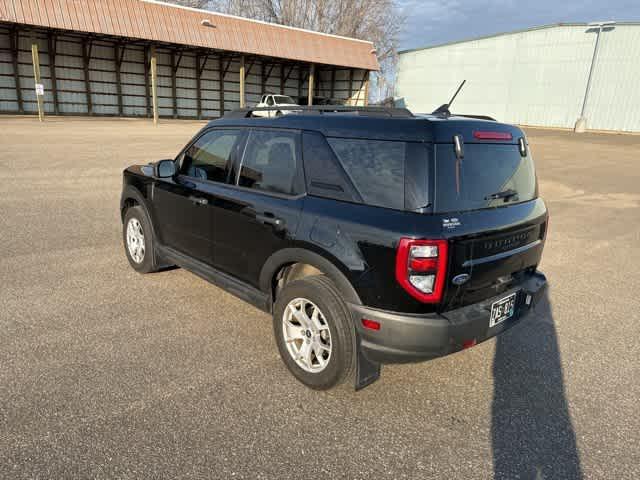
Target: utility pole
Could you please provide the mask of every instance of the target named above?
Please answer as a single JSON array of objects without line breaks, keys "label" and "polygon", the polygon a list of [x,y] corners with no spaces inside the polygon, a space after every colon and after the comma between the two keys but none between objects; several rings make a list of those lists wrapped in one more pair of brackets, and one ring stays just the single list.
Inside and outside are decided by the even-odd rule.
[{"label": "utility pole", "polygon": [[582,107],[580,116],[576,122],[574,129],[575,132],[580,133],[585,132],[587,125],[587,120],[585,116],[586,107],[591,87],[592,78],[599,50],[601,34],[604,28],[608,27],[613,28],[615,21],[607,21],[605,22],[593,22],[588,24],[589,27],[597,27],[598,29],[593,53],[586,86],[585,93],[583,99]]}]

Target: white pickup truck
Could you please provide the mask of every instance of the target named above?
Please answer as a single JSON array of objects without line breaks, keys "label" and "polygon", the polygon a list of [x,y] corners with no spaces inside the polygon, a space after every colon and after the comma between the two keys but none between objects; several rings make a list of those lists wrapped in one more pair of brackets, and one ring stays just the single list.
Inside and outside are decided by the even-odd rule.
[{"label": "white pickup truck", "polygon": [[265,94],[261,98],[260,102],[255,107],[273,107],[273,110],[257,111],[252,112],[254,116],[267,117],[275,117],[287,114],[292,112],[292,110],[278,110],[278,107],[286,107],[299,106],[291,97],[284,95]]}]

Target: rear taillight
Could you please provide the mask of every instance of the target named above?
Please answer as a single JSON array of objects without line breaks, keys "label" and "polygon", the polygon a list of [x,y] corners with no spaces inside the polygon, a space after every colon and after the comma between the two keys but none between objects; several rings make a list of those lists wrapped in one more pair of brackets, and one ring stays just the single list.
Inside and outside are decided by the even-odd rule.
[{"label": "rear taillight", "polygon": [[448,245],[446,240],[419,240],[407,238],[402,238],[399,242],[396,258],[396,280],[410,295],[424,303],[439,303],[442,299],[446,275],[447,255]]}]

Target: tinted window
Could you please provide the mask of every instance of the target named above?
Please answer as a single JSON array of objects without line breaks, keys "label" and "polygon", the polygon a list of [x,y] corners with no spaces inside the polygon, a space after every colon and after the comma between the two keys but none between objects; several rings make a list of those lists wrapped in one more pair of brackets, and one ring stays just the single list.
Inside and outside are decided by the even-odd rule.
[{"label": "tinted window", "polygon": [[[464,144],[464,157],[457,165],[453,145],[442,144],[436,146],[436,209],[440,212],[448,212],[489,208],[527,201],[536,197],[537,191],[535,172],[531,156],[521,157],[518,145],[502,145]],[[510,191],[514,194],[503,198],[490,198],[496,194]]]},{"label": "tinted window", "polygon": [[207,180],[222,182],[226,182],[229,165],[229,162],[234,148],[241,134],[240,130],[218,130],[207,132],[185,151],[182,166],[182,172],[186,175]]},{"label": "tinted window", "polygon": [[268,97],[267,98],[267,102],[266,102],[268,106],[270,106],[274,105],[274,102],[272,97],[270,96]]},{"label": "tinted window", "polygon": [[404,209],[404,169],[407,146],[407,142],[331,138],[327,139],[365,203],[378,206],[397,209]]},{"label": "tinted window", "polygon": [[295,104],[294,100],[291,97],[287,96],[278,95],[274,96],[274,99],[277,104]]},{"label": "tinted window", "polygon": [[357,201],[361,200],[339,163],[323,135],[315,132],[304,132],[303,137],[303,149],[304,167],[308,194],[347,201]]},{"label": "tinted window", "polygon": [[297,177],[296,172],[299,164],[298,157],[298,151],[299,133],[282,131],[252,130],[249,136],[241,167],[238,184],[245,187],[285,194],[292,194],[299,193],[295,187]]}]

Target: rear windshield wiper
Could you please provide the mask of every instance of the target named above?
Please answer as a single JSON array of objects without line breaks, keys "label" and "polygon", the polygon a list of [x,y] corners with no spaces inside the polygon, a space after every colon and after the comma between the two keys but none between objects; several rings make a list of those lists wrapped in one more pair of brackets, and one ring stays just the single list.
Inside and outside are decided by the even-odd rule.
[{"label": "rear windshield wiper", "polygon": [[510,189],[508,189],[503,191],[492,194],[485,197],[485,200],[489,200],[504,199],[505,202],[509,200],[509,199],[513,197],[517,197],[518,194],[516,190]]}]

